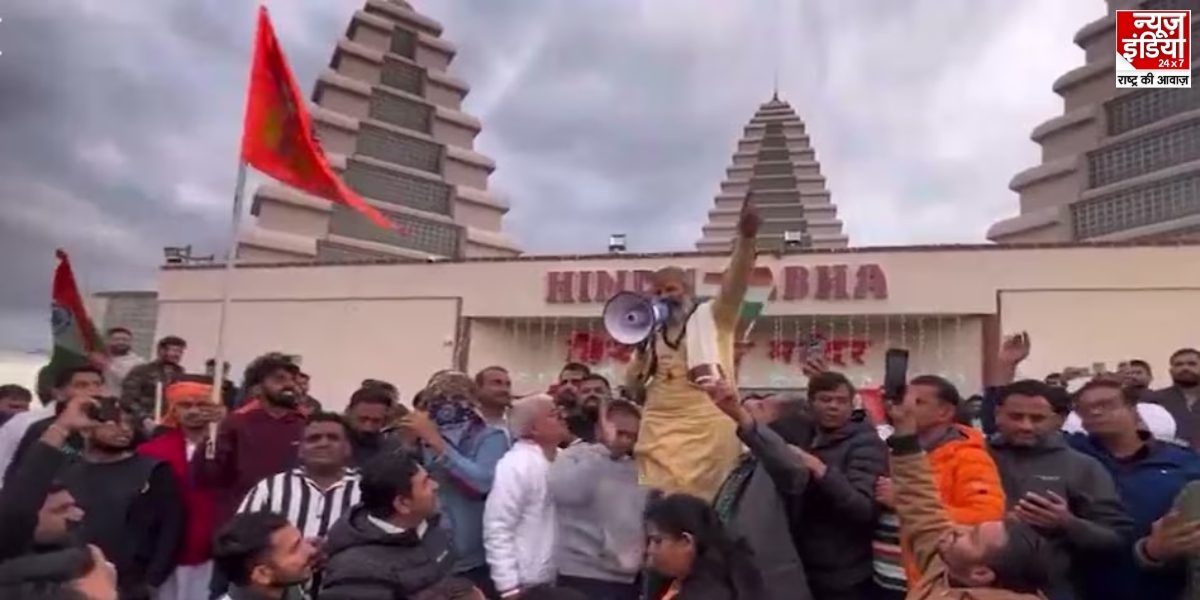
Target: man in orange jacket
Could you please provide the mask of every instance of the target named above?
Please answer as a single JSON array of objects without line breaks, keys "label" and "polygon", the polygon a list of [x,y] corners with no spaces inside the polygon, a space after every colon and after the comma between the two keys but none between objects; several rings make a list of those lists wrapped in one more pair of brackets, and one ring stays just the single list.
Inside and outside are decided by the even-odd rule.
[{"label": "man in orange jacket", "polygon": [[[928,459],[938,491],[949,519],[956,524],[973,525],[1003,519],[1005,514],[1005,498],[997,468],[986,447],[984,435],[977,430],[956,423],[957,412],[962,399],[954,385],[940,376],[923,375],[912,379],[909,385],[910,393],[915,396],[915,408],[919,439]],[[907,581],[917,581],[921,574],[913,556],[908,532],[901,523],[901,557]],[[890,480],[885,477],[877,488],[877,499],[886,507],[894,507]]]}]

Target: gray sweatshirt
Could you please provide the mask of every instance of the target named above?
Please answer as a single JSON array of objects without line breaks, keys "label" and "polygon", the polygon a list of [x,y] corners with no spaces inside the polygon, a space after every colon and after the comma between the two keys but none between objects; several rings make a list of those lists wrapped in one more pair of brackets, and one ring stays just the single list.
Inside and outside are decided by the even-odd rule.
[{"label": "gray sweatshirt", "polygon": [[559,575],[625,583],[633,582],[643,563],[644,537],[642,517],[649,490],[638,485],[636,462],[630,457],[614,459],[604,445],[580,443],[561,452],[551,466],[548,477],[549,493],[555,505],[558,523],[554,560]]}]

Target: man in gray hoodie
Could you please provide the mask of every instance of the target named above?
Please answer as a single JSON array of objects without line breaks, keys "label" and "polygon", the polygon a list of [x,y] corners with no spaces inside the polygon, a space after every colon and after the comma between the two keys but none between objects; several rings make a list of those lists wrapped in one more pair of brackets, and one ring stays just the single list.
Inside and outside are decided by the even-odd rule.
[{"label": "man in gray hoodie", "polygon": [[640,591],[635,581],[643,562],[644,542],[643,515],[649,490],[638,485],[637,467],[632,455],[640,424],[640,411],[635,404],[624,401],[612,401],[601,408],[596,443],[578,443],[561,452],[549,468],[548,489],[555,506],[558,525],[554,560],[558,575],[557,585],[580,592],[592,600],[636,600]]},{"label": "man in gray hoodie", "polygon": [[1056,588],[1046,592],[1050,600],[1072,600],[1078,597],[1071,583],[1070,567],[1073,554],[1118,551],[1129,544],[1133,524],[1125,512],[1113,481],[1102,465],[1093,458],[1069,448],[1058,431],[1054,408],[1047,399],[1052,393],[1044,383],[1034,380],[1020,380],[999,388],[996,395],[996,434],[989,439],[989,449],[997,465],[1010,510],[1016,518],[1034,527],[1050,541],[1055,552]]}]

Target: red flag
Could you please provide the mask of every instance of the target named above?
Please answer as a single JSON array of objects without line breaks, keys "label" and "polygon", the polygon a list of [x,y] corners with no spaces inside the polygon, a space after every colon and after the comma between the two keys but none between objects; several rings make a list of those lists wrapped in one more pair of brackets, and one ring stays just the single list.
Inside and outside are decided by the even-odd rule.
[{"label": "red flag", "polygon": [[274,32],[266,7],[261,5],[259,11],[252,71],[247,100],[241,155],[245,163],[290,186],[322,198],[353,208],[381,227],[400,230],[396,225],[347,186],[329,164],[315,138],[310,115]]}]

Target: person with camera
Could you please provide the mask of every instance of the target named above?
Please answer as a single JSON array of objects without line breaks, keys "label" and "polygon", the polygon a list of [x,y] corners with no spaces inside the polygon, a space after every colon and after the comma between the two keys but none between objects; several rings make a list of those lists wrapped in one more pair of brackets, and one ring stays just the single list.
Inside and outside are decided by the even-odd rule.
[{"label": "person with camera", "polygon": [[21,556],[59,549],[71,545],[74,540],[73,535],[83,517],[83,513],[70,492],[57,482],[57,476],[68,458],[62,450],[68,438],[94,427],[96,423],[88,414],[95,401],[89,395],[76,395],[61,404],[62,408],[45,429],[38,440],[30,446],[25,457],[9,479],[9,483],[0,493],[0,562]]},{"label": "person with camera", "polygon": [[1037,600],[1050,583],[1049,567],[1052,563],[1049,546],[1033,527],[1015,519],[988,520],[971,525],[953,523],[939,492],[928,453],[923,447],[920,434],[919,390],[910,385],[899,402],[891,402],[889,413],[894,432],[887,442],[891,450],[891,471],[892,501],[909,544],[919,576],[909,579],[906,600],[927,600],[935,598],[976,598],[992,600]]},{"label": "person with camera", "polygon": [[[0,428],[0,469],[7,481],[28,450],[55,420],[56,415],[62,411],[64,404],[68,399],[78,396],[93,397],[103,394],[105,383],[103,371],[99,367],[89,364],[80,365],[54,370],[52,386],[53,401],[38,409],[29,411],[13,417]],[[82,439],[77,435],[72,435],[60,448],[69,453],[76,453],[82,445]]]},{"label": "person with camera", "polygon": [[96,423],[83,429],[84,446],[78,460],[71,461],[58,476],[84,513],[81,532],[83,540],[100,548],[117,569],[119,586],[123,600],[148,600],[171,574],[177,563],[179,545],[183,538],[185,519],[184,507],[179,488],[170,465],[158,459],[136,453],[139,410],[114,398],[97,398],[88,410],[88,417]]}]

